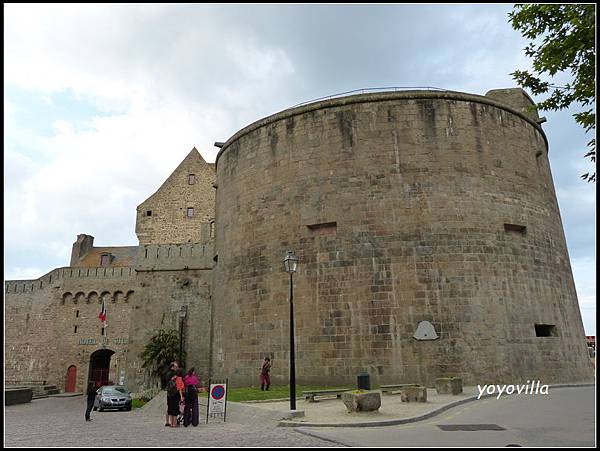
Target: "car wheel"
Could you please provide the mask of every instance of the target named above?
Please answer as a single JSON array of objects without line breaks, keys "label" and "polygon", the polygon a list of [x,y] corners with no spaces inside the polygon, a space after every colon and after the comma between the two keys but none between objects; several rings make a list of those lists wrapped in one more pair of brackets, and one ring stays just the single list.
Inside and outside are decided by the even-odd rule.
[{"label": "car wheel", "polygon": [[128,408],[127,406],[125,410],[127,411],[131,411],[132,409],[132,408],[130,405]]},{"label": "car wheel", "polygon": [[99,412],[103,412],[101,411],[105,410],[101,407],[99,407],[98,410]]},{"label": "car wheel", "polygon": [[93,408],[93,411],[97,411],[97,407],[95,405]]}]

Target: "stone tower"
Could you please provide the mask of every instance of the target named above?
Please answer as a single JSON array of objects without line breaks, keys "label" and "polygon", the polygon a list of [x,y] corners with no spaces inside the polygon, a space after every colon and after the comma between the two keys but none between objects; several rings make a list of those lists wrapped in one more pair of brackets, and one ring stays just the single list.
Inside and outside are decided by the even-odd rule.
[{"label": "stone tower", "polygon": [[[437,376],[461,376],[467,384],[524,382],[533,378],[546,382],[590,380],[592,374],[567,249],[547,155],[547,140],[528,96],[521,89],[493,90],[488,97],[447,91],[412,91],[357,95],[327,100],[287,110],[260,120],[235,133],[224,145],[217,158],[216,247],[218,262],[213,273],[213,307],[214,311],[213,364],[216,375],[227,375],[238,385],[255,381],[257,363],[263,355],[273,355],[273,378],[282,382],[288,381],[289,335],[288,279],[281,264],[287,250],[292,248],[301,257],[294,289],[297,379],[304,383],[354,383],[357,373],[367,371],[381,383],[421,382],[430,385]],[[431,340],[415,332],[423,323],[434,327]]]}]

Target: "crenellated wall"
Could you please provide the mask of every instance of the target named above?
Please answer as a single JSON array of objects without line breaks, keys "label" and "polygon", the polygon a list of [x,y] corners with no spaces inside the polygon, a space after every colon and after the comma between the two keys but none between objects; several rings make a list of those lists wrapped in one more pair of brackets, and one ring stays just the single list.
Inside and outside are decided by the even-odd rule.
[{"label": "crenellated wall", "polygon": [[192,269],[211,269],[214,264],[213,244],[188,243],[186,244],[158,244],[140,245],[138,251],[136,262],[136,271],[167,270]]}]

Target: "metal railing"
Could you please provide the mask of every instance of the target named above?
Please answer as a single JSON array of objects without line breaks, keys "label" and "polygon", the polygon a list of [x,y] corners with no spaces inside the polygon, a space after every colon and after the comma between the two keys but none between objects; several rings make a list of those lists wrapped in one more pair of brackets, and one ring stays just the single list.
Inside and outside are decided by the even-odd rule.
[{"label": "metal railing", "polygon": [[365,88],[358,89],[326,96],[303,102],[293,106],[293,108],[305,105],[323,100],[327,100],[347,95],[349,94],[360,93],[362,94],[372,92],[380,92],[385,91],[394,92],[404,90],[412,90],[416,89],[423,90],[428,90],[451,91],[446,89],[435,87],[426,86],[426,87],[417,86],[415,87],[387,87]]}]

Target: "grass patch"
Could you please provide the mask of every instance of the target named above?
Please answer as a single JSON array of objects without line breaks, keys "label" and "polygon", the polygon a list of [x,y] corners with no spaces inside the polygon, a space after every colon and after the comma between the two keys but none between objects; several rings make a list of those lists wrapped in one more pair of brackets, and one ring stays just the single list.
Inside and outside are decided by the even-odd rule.
[{"label": "grass patch", "polygon": [[144,398],[133,398],[132,401],[132,407],[133,409],[140,408],[146,404],[149,400],[148,400]]},{"label": "grass patch", "polygon": [[[271,386],[268,391],[261,391],[260,387],[246,387],[234,388],[228,387],[227,400],[234,402],[276,399],[285,398],[289,398],[290,392],[289,386]],[[345,389],[350,390],[355,389],[355,386],[334,386],[296,385],[296,397],[300,398],[303,391],[337,389]],[[208,397],[208,393],[201,394],[198,396]]]}]

